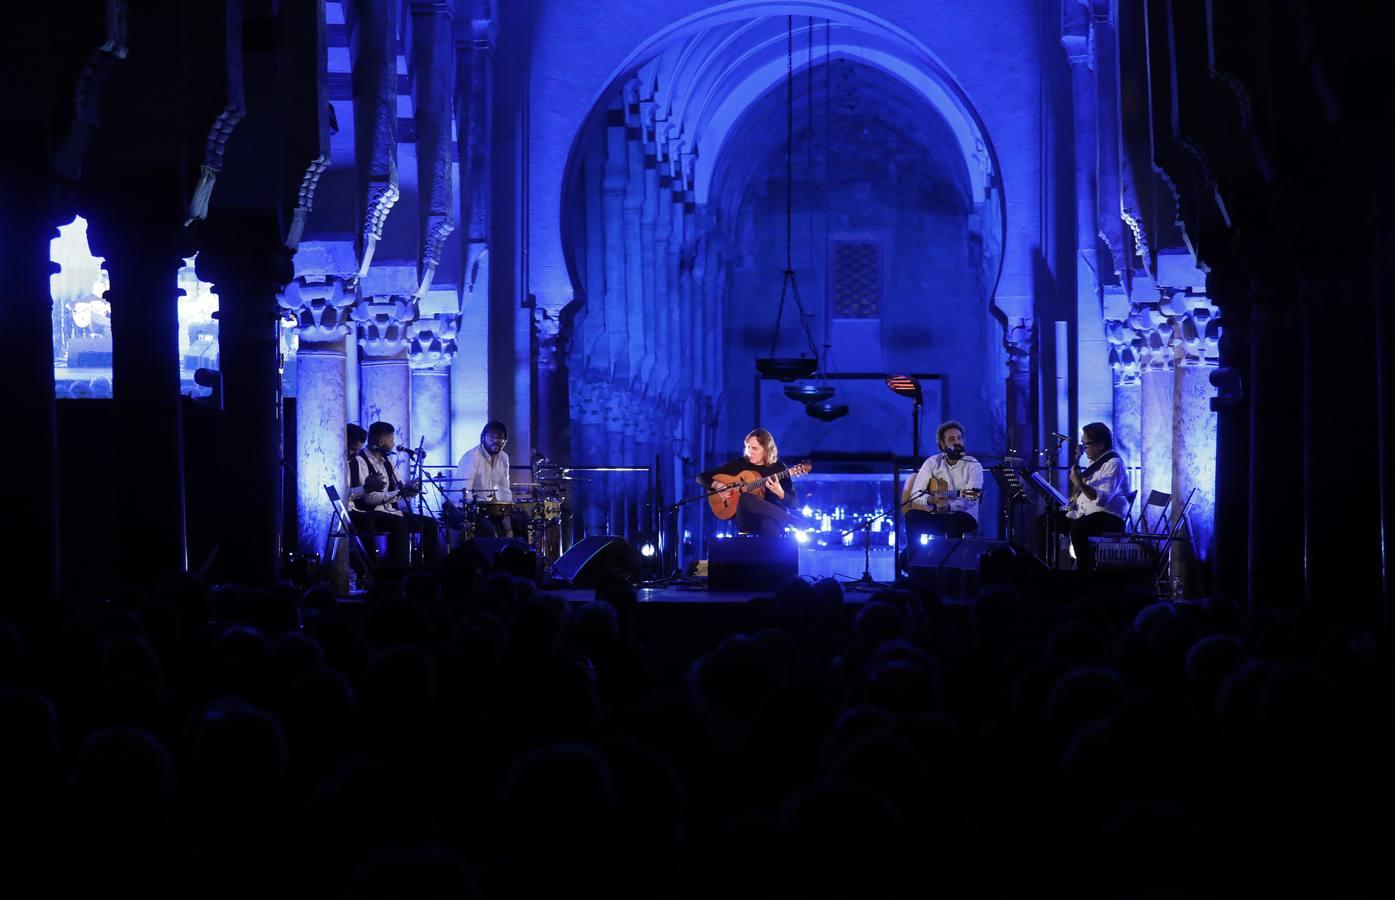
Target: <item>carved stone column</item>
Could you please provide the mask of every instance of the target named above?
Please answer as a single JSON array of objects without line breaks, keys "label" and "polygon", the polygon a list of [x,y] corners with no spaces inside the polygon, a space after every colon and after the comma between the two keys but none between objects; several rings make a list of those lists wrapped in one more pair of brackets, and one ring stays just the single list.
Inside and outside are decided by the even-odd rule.
[{"label": "carved stone column", "polygon": [[556,457],[567,452],[571,440],[570,429],[571,420],[568,398],[568,377],[566,361],[567,346],[570,337],[564,316],[555,304],[535,309],[534,323],[537,345],[537,430],[534,449],[545,456]]},{"label": "carved stone column", "polygon": [[408,327],[416,316],[416,305],[409,295],[390,294],[361,297],[353,310],[352,317],[357,326],[357,339],[360,356],[360,424],[366,429],[372,422],[383,421],[393,424],[398,443],[412,446],[410,407],[411,386],[408,359]]},{"label": "carved stone column", "polygon": [[1109,360],[1112,376],[1114,407],[1113,427],[1115,447],[1131,470],[1131,476],[1135,476],[1135,468],[1141,465],[1140,449],[1142,425],[1141,367],[1142,341],[1129,322],[1129,305],[1126,298],[1119,296],[1107,303],[1105,328],[1109,346]]},{"label": "carved stone column", "polygon": [[121,584],[152,586],[163,573],[187,568],[182,410],[178,340],[177,274],[189,249],[189,235],[171,218],[162,223],[122,217],[119,204],[94,214],[89,221],[89,241],[95,255],[104,256],[109,273],[113,347],[113,392],[118,430],[110,436],[114,452],[114,479],[140,492],[140,519],[130,527],[116,529],[118,580]]},{"label": "carved stone column", "polygon": [[1173,494],[1172,452],[1175,364],[1174,326],[1167,316],[1155,303],[1134,303],[1131,308],[1129,323],[1140,338],[1141,395],[1139,464],[1141,468],[1138,503],[1142,507],[1152,489]]},{"label": "carved stone column", "polygon": [[248,584],[271,585],[278,576],[281,555],[284,513],[283,427],[280,358],[280,307],[276,296],[292,277],[291,252],[282,245],[278,225],[272,218],[226,216],[208,226],[196,266],[200,277],[212,282],[220,300],[219,319],[220,366],[223,378],[223,487],[228,500],[222,511],[219,564],[226,577]]},{"label": "carved stone column", "polygon": [[1034,420],[1032,401],[1032,352],[1034,337],[1034,324],[1031,318],[1011,318],[1008,323],[1004,344],[1007,355],[1007,396],[1008,442],[1010,449],[1019,454],[1027,454],[1035,447]]},{"label": "carved stone column", "polygon": [[1096,213],[1099,101],[1094,66],[1093,27],[1084,4],[1063,4],[1063,30],[1062,39],[1071,71],[1074,137],[1075,285],[1076,298],[1074,342],[1076,351],[1075,392],[1075,412],[1078,423],[1112,420],[1112,394],[1107,366],[1108,346],[1105,337],[1101,298],[1100,260],[1097,252],[1099,228]]},{"label": "carved stone column", "polygon": [[41,191],[10,190],[7,178],[0,200],[6,210],[7,238],[0,242],[0,270],[7,286],[7,297],[0,304],[0,381],[10,386],[7,415],[23,425],[28,440],[35,441],[40,451],[26,454],[24,477],[11,480],[12,499],[26,516],[9,516],[0,534],[7,557],[26,561],[26,590],[0,599],[0,616],[18,623],[40,615],[56,615],[55,599],[59,589],[57,438],[50,285],[49,276],[57,268],[49,261],[50,243],[59,234],[43,211]]},{"label": "carved stone column", "polygon": [[[1177,365],[1173,427],[1173,483],[1178,502],[1184,502],[1195,488],[1187,514],[1187,528],[1196,558],[1205,565],[1211,558],[1214,526],[1216,474],[1216,414],[1209,403],[1216,394],[1208,376],[1218,366],[1220,329],[1215,308],[1204,295],[1177,292],[1164,304],[1173,315],[1180,352]],[[1184,575],[1188,596],[1197,596],[1210,585],[1195,581],[1200,572],[1191,569]]]},{"label": "carved stone column", "polygon": [[341,496],[347,496],[345,398],[347,362],[346,345],[352,326],[348,313],[354,302],[354,293],[343,277],[308,274],[289,282],[278,297],[279,305],[296,319],[295,329],[298,336],[296,410],[296,496],[297,546],[302,553],[322,553],[333,515],[323,485],[335,485]]},{"label": "carved stone column", "polygon": [[457,350],[456,338],[459,325],[459,316],[441,315],[415,321],[409,327],[408,357],[410,370],[411,392],[410,422],[415,441],[411,446],[420,446],[426,451],[425,464],[432,466],[450,466],[456,462],[451,439],[450,372]]},{"label": "carved stone column", "polygon": [[[497,24],[488,19],[471,18],[468,25],[457,21],[455,111],[461,190],[463,286],[458,344],[463,348],[452,368],[451,419],[452,446],[461,452],[474,444],[483,425],[489,419],[490,323],[490,252],[493,139],[492,122],[494,51]],[[489,9],[489,4],[473,3],[469,7],[476,13]]]}]

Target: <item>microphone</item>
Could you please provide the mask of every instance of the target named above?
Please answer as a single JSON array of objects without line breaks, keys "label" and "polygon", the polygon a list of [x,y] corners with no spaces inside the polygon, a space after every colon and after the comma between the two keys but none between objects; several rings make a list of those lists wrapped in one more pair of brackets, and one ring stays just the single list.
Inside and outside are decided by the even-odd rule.
[{"label": "microphone", "polygon": [[1066,435],[1054,432],[1052,432],[1051,436],[1061,442],[1067,442],[1070,440]]},{"label": "microphone", "polygon": [[412,457],[420,456],[424,456],[425,454],[424,450],[420,448],[416,449],[401,445],[397,445],[395,449],[400,452]]}]

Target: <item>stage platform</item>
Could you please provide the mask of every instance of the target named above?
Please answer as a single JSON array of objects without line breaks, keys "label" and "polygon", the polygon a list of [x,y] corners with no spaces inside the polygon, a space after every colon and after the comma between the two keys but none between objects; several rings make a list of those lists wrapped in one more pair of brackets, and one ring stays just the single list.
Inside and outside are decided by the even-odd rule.
[{"label": "stage platform", "polygon": [[[640,588],[637,593],[640,604],[654,604],[675,603],[690,604],[745,605],[754,597],[771,596],[771,591],[709,591],[704,585],[675,585],[669,586]],[[562,596],[569,602],[585,602],[594,599],[594,590],[565,590],[547,591]],[[844,603],[863,603],[872,593],[859,590],[848,590],[845,586]]]}]

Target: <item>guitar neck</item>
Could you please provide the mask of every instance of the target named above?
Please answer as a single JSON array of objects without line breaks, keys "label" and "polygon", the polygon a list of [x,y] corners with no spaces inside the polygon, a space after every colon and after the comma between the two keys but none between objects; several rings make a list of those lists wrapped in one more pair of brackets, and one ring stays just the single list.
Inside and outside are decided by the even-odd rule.
[{"label": "guitar neck", "polygon": [[766,478],[773,477],[787,477],[792,480],[801,476],[807,473],[807,469],[801,471],[799,466],[791,468],[787,467],[780,471],[768,476],[762,476],[752,481],[743,483],[740,489],[743,493],[760,488],[764,485]]}]

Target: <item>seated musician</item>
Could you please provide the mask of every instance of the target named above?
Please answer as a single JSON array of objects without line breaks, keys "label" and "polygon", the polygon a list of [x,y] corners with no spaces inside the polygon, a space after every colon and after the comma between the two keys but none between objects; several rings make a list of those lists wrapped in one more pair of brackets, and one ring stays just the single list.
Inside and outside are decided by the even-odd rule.
[{"label": "seated musician", "polygon": [[797,492],[784,465],[779,463],[778,448],[771,432],[758,427],[747,435],[744,442],[744,455],[716,468],[700,473],[697,481],[712,490],[719,490],[723,485],[714,478],[718,475],[736,476],[743,471],[753,471],[764,477],[763,498],[754,492],[742,493],[739,498],[736,513],[737,526],[740,531],[768,536],[780,536],[788,524],[800,525],[803,521],[796,509]]},{"label": "seated musician", "polygon": [[1090,464],[1083,471],[1073,464],[1070,469],[1070,506],[1064,513],[1056,512],[1058,528],[1068,530],[1079,570],[1092,571],[1095,567],[1095,554],[1088,538],[1109,533],[1123,533],[1130,488],[1128,473],[1122,459],[1112,448],[1112,433],[1105,423],[1095,422],[1082,427],[1081,447]]},{"label": "seated musician", "polygon": [[390,456],[396,444],[394,426],[385,422],[374,422],[367,431],[367,445],[349,460],[350,516],[356,529],[363,532],[384,531],[389,534],[389,556],[393,565],[405,567],[410,564],[410,532],[421,531],[424,557],[429,564],[439,561],[441,554],[436,520],[411,513],[407,501],[421,492],[418,482],[404,484],[398,478]]},{"label": "seated musician", "polygon": [[[462,498],[466,504],[479,503],[512,503],[513,497],[510,481],[510,459],[504,448],[508,441],[507,427],[500,421],[489,421],[482,430],[479,444],[464,454],[459,461],[454,486],[462,492]],[[475,523],[477,536],[488,537],[502,536],[511,537],[515,534],[515,515],[511,511],[479,516]]]},{"label": "seated musician", "polygon": [[936,428],[937,443],[941,452],[926,459],[913,480],[905,514],[906,529],[909,546],[913,548],[920,543],[922,535],[938,535],[956,539],[977,531],[980,499],[983,486],[983,466],[976,458],[965,453],[963,425],[950,419]]}]

